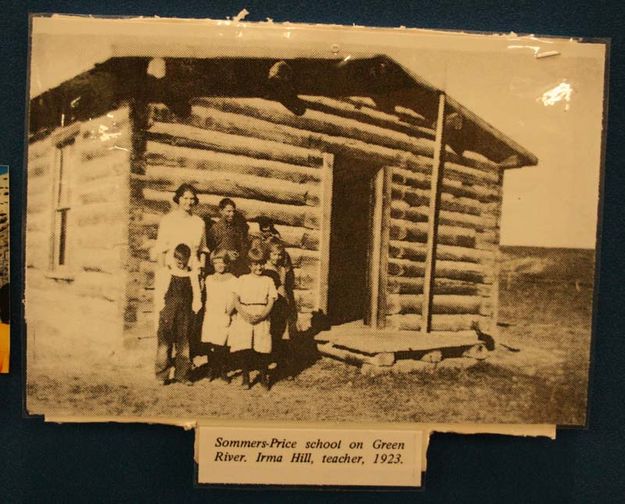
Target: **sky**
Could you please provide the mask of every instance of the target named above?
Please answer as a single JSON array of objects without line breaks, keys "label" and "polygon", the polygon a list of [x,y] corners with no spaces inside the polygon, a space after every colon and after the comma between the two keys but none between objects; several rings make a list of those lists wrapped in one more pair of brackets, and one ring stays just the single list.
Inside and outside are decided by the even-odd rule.
[{"label": "sky", "polygon": [[511,34],[491,36],[422,30],[370,30],[329,27],[313,29],[299,25],[237,24],[225,22],[155,20],[96,20],[84,18],[34,20],[30,95],[34,96],[115,55],[147,55],[207,57],[221,55],[265,55],[274,48],[285,57],[307,55],[333,57],[367,56],[384,53],[393,58],[416,75],[441,89],[538,157],[538,166],[506,170],[504,178],[504,197],[501,228],[501,243],[509,245],[594,248],[596,237],[601,151],[605,46],[598,43],[580,43],[572,40],[526,37]]}]

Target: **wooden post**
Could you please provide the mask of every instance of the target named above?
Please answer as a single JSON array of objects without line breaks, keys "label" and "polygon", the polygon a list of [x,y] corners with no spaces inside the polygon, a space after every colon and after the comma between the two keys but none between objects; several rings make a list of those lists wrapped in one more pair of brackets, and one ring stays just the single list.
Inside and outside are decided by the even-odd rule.
[{"label": "wooden post", "polygon": [[371,239],[369,255],[369,276],[368,287],[370,294],[370,298],[369,319],[367,323],[373,327],[377,327],[379,303],[380,286],[381,246],[381,239],[382,217],[383,207],[382,203],[384,178],[384,171],[382,167],[377,173],[373,181],[373,197],[372,199],[373,209],[371,231],[370,239]]},{"label": "wooden post", "polygon": [[320,224],[320,242],[319,281],[317,309],[326,314],[328,313],[328,298],[330,255],[330,241],[332,217],[333,175],[334,156],[330,153],[323,153],[323,159],[321,188],[321,192],[320,196],[321,200],[320,209],[321,213]]},{"label": "wooden post", "polygon": [[431,329],[431,322],[433,299],[438,231],[440,204],[445,158],[445,123],[446,95],[441,92],[439,99],[434,154],[432,169],[429,211],[428,216],[428,227],[424,281],[422,313],[422,332],[429,333]]},{"label": "wooden post", "polygon": [[388,261],[390,246],[390,231],[392,192],[392,182],[393,168],[388,166],[383,168],[382,183],[381,206],[382,213],[381,217],[380,238],[380,263],[378,289],[379,289],[378,302],[378,309],[377,328],[384,328],[386,325],[388,282]]},{"label": "wooden post", "polygon": [[[494,255],[495,257],[493,281],[491,298],[492,312],[491,316],[492,318],[490,329],[491,335],[497,337],[499,333],[498,321],[499,317],[500,274],[501,260],[500,236],[499,234],[497,242],[497,247]],[[497,202],[496,229],[500,234],[501,226],[501,215],[502,197],[500,196]],[[499,184],[500,190],[503,190],[504,176],[504,171],[502,168],[499,172]]]}]

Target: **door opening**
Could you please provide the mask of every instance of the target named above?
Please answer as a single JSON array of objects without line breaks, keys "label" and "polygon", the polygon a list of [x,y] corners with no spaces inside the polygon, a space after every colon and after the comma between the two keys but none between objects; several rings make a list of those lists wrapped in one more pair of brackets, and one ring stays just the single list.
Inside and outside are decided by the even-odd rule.
[{"label": "door opening", "polygon": [[378,285],[375,273],[379,265],[374,265],[375,260],[379,262],[379,251],[373,249],[380,244],[375,235],[374,216],[376,205],[376,181],[381,170],[379,166],[367,164],[347,157],[337,156],[334,161],[333,178],[328,290],[328,316],[332,326],[358,321],[376,326],[377,309],[371,307],[377,304],[377,292],[372,292]]}]

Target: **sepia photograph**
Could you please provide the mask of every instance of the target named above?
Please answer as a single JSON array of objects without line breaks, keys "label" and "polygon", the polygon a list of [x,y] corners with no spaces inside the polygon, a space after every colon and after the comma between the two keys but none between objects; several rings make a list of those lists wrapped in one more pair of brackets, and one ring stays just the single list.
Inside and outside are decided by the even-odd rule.
[{"label": "sepia photograph", "polygon": [[544,37],[258,23],[36,16],[32,18],[25,249],[27,413],[68,418],[252,420],[274,422],[479,423],[585,425],[591,351],[605,86],[605,44]]}]

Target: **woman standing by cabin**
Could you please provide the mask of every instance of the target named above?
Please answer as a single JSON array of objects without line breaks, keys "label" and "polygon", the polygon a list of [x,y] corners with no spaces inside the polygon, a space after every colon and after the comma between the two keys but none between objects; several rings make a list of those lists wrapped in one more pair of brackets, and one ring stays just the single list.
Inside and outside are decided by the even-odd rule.
[{"label": "woman standing by cabin", "polygon": [[[158,234],[155,249],[158,268],[170,267],[174,266],[173,251],[178,244],[186,244],[192,253],[189,262],[189,268],[199,279],[203,280],[206,261],[208,251],[206,243],[206,226],[204,220],[193,212],[199,201],[195,187],[187,183],[183,183],[177,188],[172,199],[175,204],[171,211],[162,218],[158,230]],[[202,312],[194,316],[194,319],[189,334],[190,355],[192,359],[198,355]]]},{"label": "woman standing by cabin", "polygon": [[206,244],[206,232],[204,220],[192,212],[199,202],[196,188],[190,184],[184,183],[178,187],[172,199],[176,206],[167,214],[163,217],[159,225],[158,234],[155,250],[157,254],[157,262],[159,266],[173,265],[173,252],[175,247],[182,242],[191,249],[190,268],[199,274],[205,265],[205,256],[208,252]]}]

